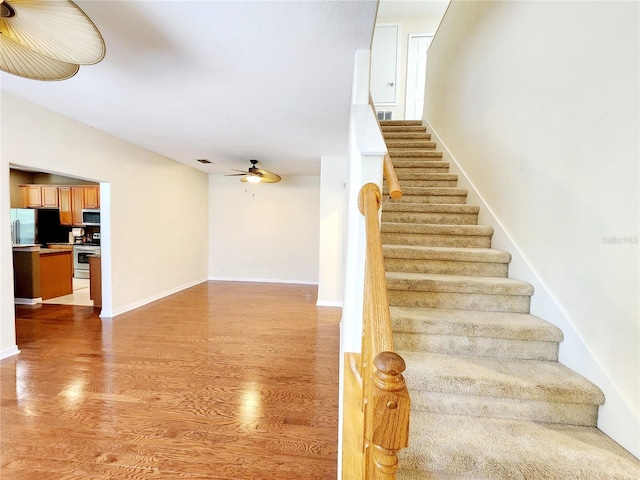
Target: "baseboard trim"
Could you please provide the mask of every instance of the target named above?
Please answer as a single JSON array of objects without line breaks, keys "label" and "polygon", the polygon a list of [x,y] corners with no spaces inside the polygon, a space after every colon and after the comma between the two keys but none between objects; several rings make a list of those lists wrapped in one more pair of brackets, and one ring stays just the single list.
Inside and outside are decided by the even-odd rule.
[{"label": "baseboard trim", "polygon": [[442,160],[450,163],[450,172],[459,174],[459,187],[468,189],[469,203],[480,205],[479,223],[494,227],[493,247],[510,252],[512,259],[509,269],[509,276],[533,284],[535,292],[531,305],[531,313],[555,325],[564,332],[564,341],[560,344],[559,362],[591,381],[603,391],[607,402],[600,408],[598,418],[598,428],[608,435],[635,456],[640,458],[640,418],[613,383],[598,360],[577,330],[574,323],[526,257],[517,246],[505,227],[497,218],[463,168],[439,136],[437,132],[423,116],[423,123],[443,154]]},{"label": "baseboard trim", "polygon": [[43,302],[43,300],[40,296],[36,298],[14,298],[14,304],[17,305],[34,305],[39,304]]},{"label": "baseboard trim", "polygon": [[0,360],[14,356],[20,354],[20,351],[16,345],[9,347],[0,350]]},{"label": "baseboard trim", "polygon": [[323,307],[333,307],[342,308],[343,306],[342,302],[341,302],[318,300],[316,303],[316,306]]},{"label": "baseboard trim", "polygon": [[112,318],[122,314],[136,309],[163,298],[207,281],[207,279],[205,278],[188,283],[152,296],[145,299],[111,311],[103,308],[100,314],[100,318]]},{"label": "baseboard trim", "polygon": [[318,285],[317,281],[282,279],[256,278],[254,277],[230,277],[214,276],[210,276],[209,279],[211,281],[220,281],[237,282],[260,283],[272,283],[289,284],[312,285]]}]

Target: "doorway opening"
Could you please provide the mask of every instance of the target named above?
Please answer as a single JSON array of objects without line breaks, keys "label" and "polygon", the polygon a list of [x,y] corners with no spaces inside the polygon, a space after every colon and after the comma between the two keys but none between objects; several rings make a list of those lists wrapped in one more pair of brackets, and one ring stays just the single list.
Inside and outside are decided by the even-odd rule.
[{"label": "doorway opening", "polygon": [[101,183],[63,174],[33,170],[27,167],[10,165],[9,180],[14,280],[14,303],[35,306],[50,304],[102,307],[102,272],[101,263],[102,235],[100,217]]}]

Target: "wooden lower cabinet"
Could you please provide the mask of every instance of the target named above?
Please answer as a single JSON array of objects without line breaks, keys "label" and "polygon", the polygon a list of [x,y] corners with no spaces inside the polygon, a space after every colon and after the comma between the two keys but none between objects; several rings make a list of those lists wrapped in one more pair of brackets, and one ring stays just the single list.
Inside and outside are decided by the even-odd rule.
[{"label": "wooden lower cabinet", "polygon": [[90,278],[90,299],[93,300],[93,307],[102,307],[102,299],[101,292],[102,294],[101,281],[101,256],[93,256],[89,258]]},{"label": "wooden lower cabinet", "polygon": [[40,293],[43,300],[73,294],[73,254],[72,250],[40,250]]}]

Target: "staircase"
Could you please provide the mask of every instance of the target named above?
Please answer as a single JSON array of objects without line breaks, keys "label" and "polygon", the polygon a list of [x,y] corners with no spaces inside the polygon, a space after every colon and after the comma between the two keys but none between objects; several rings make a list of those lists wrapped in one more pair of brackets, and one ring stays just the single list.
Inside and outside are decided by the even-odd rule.
[{"label": "staircase", "polygon": [[382,237],[395,347],[407,362],[405,377],[411,397],[410,446],[401,453],[398,479],[640,479],[640,462],[596,428],[598,409],[605,399],[599,388],[556,361],[563,332],[547,322],[529,314],[532,285],[508,277],[509,253],[491,248],[493,228],[477,224],[478,207],[466,204],[467,191],[457,187],[457,176],[449,173],[449,167],[419,121],[382,121],[382,131],[403,192],[402,199],[385,201],[382,212]]}]

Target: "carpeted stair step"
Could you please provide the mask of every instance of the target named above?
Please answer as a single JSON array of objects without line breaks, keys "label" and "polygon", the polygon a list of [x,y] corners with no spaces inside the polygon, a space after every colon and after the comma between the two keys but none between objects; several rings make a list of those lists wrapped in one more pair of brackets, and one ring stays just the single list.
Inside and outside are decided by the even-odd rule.
[{"label": "carpeted stair step", "polygon": [[405,126],[403,125],[387,125],[389,126],[382,125],[381,128],[384,136],[388,133],[397,133],[401,132],[412,133],[426,133],[426,127],[418,125]]},{"label": "carpeted stair step", "polygon": [[384,140],[399,139],[407,139],[430,140],[432,134],[423,132],[403,131],[389,131],[384,133]]},{"label": "carpeted stair step", "polygon": [[422,122],[419,120],[382,120],[379,122],[382,128],[390,126],[422,126]]},{"label": "carpeted stair step", "polygon": [[383,245],[383,250],[385,266],[385,270],[389,272],[406,272],[474,276],[487,276],[504,278],[508,276],[508,265],[511,259],[511,255],[503,251],[485,248],[436,247],[424,246],[389,245]]},{"label": "carpeted stair step", "polygon": [[533,288],[530,284],[507,278],[462,276],[397,272],[386,272],[389,305],[469,310],[521,313],[529,313],[530,298],[533,293]]},{"label": "carpeted stair step", "polygon": [[[396,202],[411,203],[424,203],[465,204],[468,192],[466,189],[451,187],[402,187],[403,196]],[[388,188],[383,186],[383,195],[388,195]]]},{"label": "carpeted stair step", "polygon": [[396,173],[402,188],[411,187],[457,187],[458,175],[447,173],[413,173],[401,172],[401,176],[407,178],[402,178]]},{"label": "carpeted stair step", "polygon": [[525,420],[588,426],[596,426],[598,406],[604,403],[604,395],[598,387],[558,362],[521,359],[457,355],[399,350],[407,365],[404,375],[408,388],[411,393],[412,413],[416,411]]},{"label": "carpeted stair step", "polygon": [[434,150],[436,147],[436,143],[431,141],[424,140],[408,139],[385,139],[385,142],[388,149],[399,149],[406,149],[410,150],[423,149]]},{"label": "carpeted stair step", "polygon": [[432,159],[428,161],[417,159],[410,159],[408,160],[394,160],[393,162],[396,175],[405,174],[418,174],[441,173],[448,173],[450,166],[449,162],[444,162],[438,159]]},{"label": "carpeted stair step", "polygon": [[640,462],[629,453],[596,428],[588,427],[493,418],[482,418],[459,415],[436,414],[424,412],[412,412],[410,427],[410,446],[400,452],[400,468],[397,474],[397,480],[424,480],[428,479],[465,480],[513,479],[566,480],[635,480],[640,478]]},{"label": "carpeted stair step", "polygon": [[459,247],[480,248],[490,248],[493,231],[493,227],[482,225],[438,225],[382,222],[381,227],[382,243],[392,245]]},{"label": "carpeted stair step", "polygon": [[425,149],[397,148],[388,148],[388,152],[395,164],[395,159],[414,158],[442,158],[442,152],[433,150]]},{"label": "carpeted stair step", "polygon": [[537,317],[528,314],[497,312],[487,312],[392,306],[390,310],[392,323],[395,349],[448,354],[515,358],[535,360],[557,361],[559,344],[563,339],[563,334],[557,327]]},{"label": "carpeted stair step", "polygon": [[479,211],[479,207],[477,206],[462,204],[432,204],[397,202],[393,200],[388,200],[383,204],[382,213],[382,222],[407,223],[441,224],[452,225],[476,225]]}]

